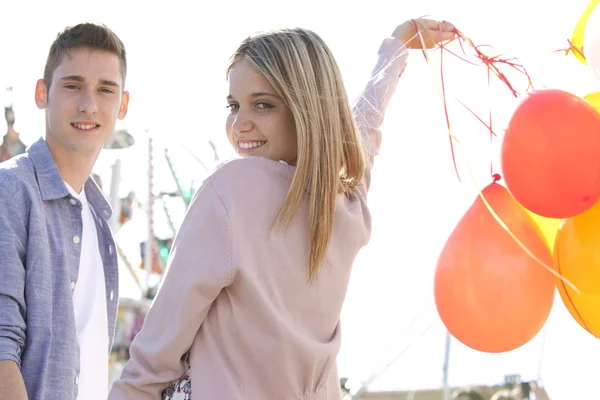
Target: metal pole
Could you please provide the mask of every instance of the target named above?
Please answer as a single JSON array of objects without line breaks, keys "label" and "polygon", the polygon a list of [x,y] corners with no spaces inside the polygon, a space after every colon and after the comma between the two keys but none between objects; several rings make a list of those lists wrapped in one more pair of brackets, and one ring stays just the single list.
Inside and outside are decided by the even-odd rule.
[{"label": "metal pole", "polygon": [[113,213],[110,221],[110,225],[113,233],[116,233],[119,228],[120,224],[120,215],[121,211],[120,202],[119,191],[119,187],[121,176],[121,160],[117,158],[115,162],[112,167],[112,173],[110,191],[110,200]]},{"label": "metal pole", "polygon": [[148,193],[147,210],[148,232],[148,236],[145,244],[144,265],[146,273],[146,294],[148,295],[150,291],[149,281],[152,270],[154,236],[153,215],[153,206],[154,202],[153,187],[154,170],[153,159],[153,142],[152,137],[148,134]]},{"label": "metal pole", "polygon": [[546,341],[547,331],[548,330],[547,325],[543,327],[542,338],[542,340],[539,358],[538,366],[537,381],[540,382],[542,381],[542,374],[543,360]]},{"label": "metal pole", "polygon": [[451,400],[451,391],[448,382],[448,370],[449,366],[450,348],[452,338],[449,332],[446,332],[446,341],[444,361],[443,368],[443,400]]}]

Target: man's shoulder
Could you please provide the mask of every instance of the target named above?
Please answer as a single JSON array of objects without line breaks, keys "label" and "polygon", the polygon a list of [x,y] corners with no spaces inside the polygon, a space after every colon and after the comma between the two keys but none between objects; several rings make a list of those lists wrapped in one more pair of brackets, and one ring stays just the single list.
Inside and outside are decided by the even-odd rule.
[{"label": "man's shoulder", "polygon": [[33,164],[27,153],[14,157],[7,161],[0,163],[0,201],[5,201],[9,199],[25,201],[28,193],[33,193],[38,185]]}]

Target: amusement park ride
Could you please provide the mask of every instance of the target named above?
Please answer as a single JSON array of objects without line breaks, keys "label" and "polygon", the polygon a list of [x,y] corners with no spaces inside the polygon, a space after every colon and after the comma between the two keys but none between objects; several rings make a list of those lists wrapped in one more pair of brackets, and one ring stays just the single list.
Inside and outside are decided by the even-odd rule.
[{"label": "amusement park ride", "polygon": [[[166,147],[162,149],[155,149],[154,140],[149,134],[147,138],[148,152],[147,186],[148,196],[147,204],[143,205],[136,201],[133,193],[124,198],[119,198],[119,187],[121,175],[121,161],[117,158],[112,167],[112,175],[110,193],[111,204],[114,211],[112,224],[114,232],[118,231],[120,227],[131,219],[134,206],[142,207],[147,215],[148,227],[147,238],[141,247],[142,267],[148,277],[151,273],[163,275],[171,244],[181,222],[173,214],[173,203],[178,202],[186,210],[197,188],[192,181],[188,186],[182,182],[177,166],[176,156],[172,154],[174,150]],[[155,190],[155,151],[162,152],[170,176],[175,184],[175,190],[168,192]],[[124,149],[134,145],[135,141],[132,135],[125,130],[117,130],[105,147],[109,150],[116,149]],[[171,234],[169,239],[159,239],[155,234],[155,215],[159,209],[164,212]],[[128,270],[132,273],[145,297],[152,298],[155,285],[143,284],[135,268],[127,261],[127,257],[120,251],[121,257]],[[188,150],[194,160],[208,173],[208,167],[201,160]],[[215,155],[215,160],[219,160],[214,144],[210,142],[211,147]],[[116,247],[120,249],[118,241]]]}]

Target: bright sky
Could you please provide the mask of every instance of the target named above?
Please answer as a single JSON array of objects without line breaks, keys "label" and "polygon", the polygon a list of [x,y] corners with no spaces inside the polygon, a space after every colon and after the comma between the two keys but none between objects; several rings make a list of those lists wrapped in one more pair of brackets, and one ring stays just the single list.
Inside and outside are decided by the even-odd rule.
[{"label": "bright sky", "polygon": [[[519,56],[537,85],[565,89],[581,96],[600,89],[600,83],[572,57],[550,51],[562,49],[587,1],[557,2],[534,0],[477,1],[473,0],[365,1],[246,2],[234,0],[203,6],[177,0],[166,2],[101,1],[22,1],[2,2],[0,32],[0,90],[13,85],[17,128],[28,145],[43,133],[43,112],[36,109],[33,99],[35,81],[41,76],[48,49],[57,32],[67,25],[83,21],[104,22],[119,34],[127,46],[129,68],[127,86],[131,93],[130,114],[118,127],[130,129],[140,145],[118,154],[124,158],[122,194],[134,189],[142,202],[147,197],[142,176],[147,164],[145,153],[146,128],[154,136],[159,151],[165,143],[176,150],[185,175],[202,179],[204,172],[183,149],[187,148],[210,164],[211,154],[207,140],[214,140],[222,157],[231,157],[224,135],[226,85],[224,69],[229,55],[244,36],[257,30],[296,25],[316,30],[329,44],[339,60],[350,96],[354,98],[369,76],[380,41],[405,19],[426,14],[451,21],[477,44],[489,44],[501,52]],[[433,305],[432,282],[436,259],[448,235],[475,197],[474,187],[462,167],[463,184],[458,182],[453,172],[441,105],[430,72],[420,53],[413,53],[388,112],[384,128],[384,146],[376,164],[370,201],[374,220],[372,240],[357,259],[343,315],[344,342],[339,359],[340,375],[361,381],[400,352],[408,349],[371,387],[378,390],[435,387],[441,385],[445,332]],[[553,400],[588,399],[596,394],[600,344],[573,321],[559,298],[543,333],[522,348],[503,355],[480,354],[454,341],[451,348],[450,383],[454,385],[501,383],[505,374],[521,374],[524,379],[536,379],[540,374]],[[501,130],[516,102],[499,84],[489,95],[484,72],[457,61],[445,64],[449,96],[455,96],[484,117],[492,99],[496,129]],[[453,103],[450,115],[457,135],[462,139],[479,186],[489,183],[489,159],[497,159],[499,143],[490,146],[486,129]],[[106,183],[115,154],[104,153],[97,168]],[[127,272],[123,269],[123,293],[136,296]],[[174,189],[163,169],[158,183],[159,189]],[[137,243],[127,244],[132,260],[137,257]],[[433,61],[439,66],[439,54],[434,52]],[[120,231],[119,240],[129,235]],[[2,119],[0,132],[6,131]]]}]

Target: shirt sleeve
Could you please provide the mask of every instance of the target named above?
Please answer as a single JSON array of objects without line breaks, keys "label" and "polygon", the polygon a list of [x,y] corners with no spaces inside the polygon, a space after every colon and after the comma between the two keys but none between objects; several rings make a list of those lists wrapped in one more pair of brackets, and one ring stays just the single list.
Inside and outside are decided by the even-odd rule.
[{"label": "shirt sleeve", "polygon": [[12,360],[20,366],[21,362],[21,355],[25,347],[26,329],[25,316],[26,312],[25,295],[25,262],[27,243],[27,232],[25,216],[23,209],[26,204],[21,191],[16,188],[14,184],[9,183],[9,177],[0,170],[0,360]]},{"label": "shirt sleeve", "polygon": [[227,210],[213,187],[212,179],[209,177],[195,196],[189,207],[172,247],[171,255],[163,282],[146,317],[143,328],[135,337],[130,348],[130,359],[124,368],[121,378],[113,384],[109,399],[161,399],[161,394],[171,381],[178,379],[185,373],[180,359],[190,348],[196,335],[212,304],[222,289],[230,284],[233,277],[231,257],[231,245]]},{"label": "shirt sleeve", "polygon": [[363,190],[367,192],[370,186],[371,171],[375,157],[378,153],[381,146],[381,132],[380,127],[384,119],[386,109],[395,91],[399,79],[405,68],[408,55],[407,50],[402,42],[394,38],[386,38],[381,45],[378,52],[378,59],[370,79],[358,98],[353,110],[356,123],[362,138],[366,159],[366,165]]}]

